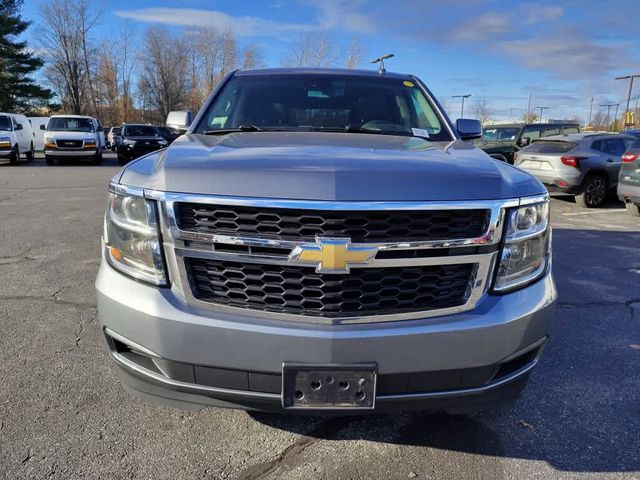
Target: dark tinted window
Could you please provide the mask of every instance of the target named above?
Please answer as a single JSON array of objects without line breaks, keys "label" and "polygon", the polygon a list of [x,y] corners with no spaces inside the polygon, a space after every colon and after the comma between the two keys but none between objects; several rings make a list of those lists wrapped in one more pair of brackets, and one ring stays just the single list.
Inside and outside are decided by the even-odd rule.
[{"label": "dark tinted window", "polygon": [[486,127],[483,131],[482,139],[487,140],[511,140],[515,141],[521,128],[517,127]]},{"label": "dark tinted window", "polygon": [[577,126],[570,126],[566,127],[563,127],[562,129],[562,133],[564,134],[579,133],[579,127]]},{"label": "dark tinted window", "polygon": [[526,126],[523,132],[522,137],[527,137],[531,139],[531,140],[536,139],[541,137],[541,133],[542,127],[536,126]]},{"label": "dark tinted window", "polygon": [[155,127],[147,125],[131,125],[125,127],[123,134],[125,136],[158,136],[158,133]]},{"label": "dark tinted window", "polygon": [[605,151],[610,154],[615,156],[619,156],[623,155],[627,148],[623,139],[611,139],[609,140],[605,140]]},{"label": "dark tinted window", "polygon": [[58,117],[56,118],[51,118],[48,123],[47,128],[48,131],[69,131],[90,132],[94,132],[92,119],[85,118],[63,117]]},{"label": "dark tinted window", "polygon": [[10,131],[12,130],[11,121],[10,117],[6,116],[0,116],[0,131]]},{"label": "dark tinted window", "polygon": [[265,129],[299,131],[343,131],[348,127],[366,130],[367,132],[400,135],[423,135],[413,129],[425,130],[432,140],[452,140],[444,123],[418,85],[408,80],[385,77],[364,77],[344,75],[333,76],[305,74],[286,75],[233,76],[211,104],[197,131],[216,130],[234,128],[244,125],[252,125]]},{"label": "dark tinted window", "polygon": [[536,141],[528,147],[526,149],[526,153],[554,154],[558,153],[565,153],[573,149],[577,146],[575,143],[566,141]]},{"label": "dark tinted window", "polygon": [[560,134],[560,127],[545,127],[543,130],[543,137],[546,137]]}]

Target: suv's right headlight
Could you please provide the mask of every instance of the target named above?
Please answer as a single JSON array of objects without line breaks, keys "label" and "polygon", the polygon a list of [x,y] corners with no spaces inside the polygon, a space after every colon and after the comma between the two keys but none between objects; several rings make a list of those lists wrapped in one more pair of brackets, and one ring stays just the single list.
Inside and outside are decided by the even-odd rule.
[{"label": "suv's right headlight", "polygon": [[117,188],[117,186],[110,185],[109,202],[105,219],[104,239],[105,243],[105,256],[110,265],[116,269],[135,278],[157,285],[167,286],[167,276],[159,236],[157,221],[157,203],[153,200],[146,199],[141,193],[137,194]]},{"label": "suv's right headlight", "polygon": [[504,292],[523,287],[540,278],[546,273],[550,261],[551,251],[551,235],[549,223],[549,204],[548,199],[537,203],[527,205],[508,211],[506,215],[506,226],[504,246],[502,250],[493,289],[497,292]]}]

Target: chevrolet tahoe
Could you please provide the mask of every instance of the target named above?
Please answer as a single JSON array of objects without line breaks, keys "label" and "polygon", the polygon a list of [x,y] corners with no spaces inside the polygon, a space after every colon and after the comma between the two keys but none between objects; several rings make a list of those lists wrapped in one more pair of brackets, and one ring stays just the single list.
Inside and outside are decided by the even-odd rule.
[{"label": "chevrolet tahoe", "polygon": [[140,397],[186,408],[217,406],[293,413],[344,414],[418,410],[466,411],[496,407],[517,397],[542,354],[555,309],[556,291],[551,274],[551,237],[548,194],[543,185],[531,175],[485,154],[468,141],[482,135],[478,121],[461,119],[452,123],[425,84],[413,75],[338,69],[264,69],[232,72],[220,82],[191,124],[185,115],[185,133],[168,147],[132,161],[112,177],[104,224],[102,260],[96,282],[99,319],[110,352],[127,387]]}]

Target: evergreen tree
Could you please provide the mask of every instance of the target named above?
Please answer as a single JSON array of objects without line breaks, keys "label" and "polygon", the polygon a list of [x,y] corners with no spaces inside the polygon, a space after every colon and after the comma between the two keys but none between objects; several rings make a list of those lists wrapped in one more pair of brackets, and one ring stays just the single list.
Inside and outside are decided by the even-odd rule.
[{"label": "evergreen tree", "polygon": [[10,112],[19,111],[25,111],[40,106],[45,106],[52,97],[51,91],[36,84],[30,75],[43,66],[44,62],[28,50],[26,42],[18,41],[18,37],[27,29],[30,23],[22,19],[19,10],[22,5],[23,0],[0,0],[0,111]]}]

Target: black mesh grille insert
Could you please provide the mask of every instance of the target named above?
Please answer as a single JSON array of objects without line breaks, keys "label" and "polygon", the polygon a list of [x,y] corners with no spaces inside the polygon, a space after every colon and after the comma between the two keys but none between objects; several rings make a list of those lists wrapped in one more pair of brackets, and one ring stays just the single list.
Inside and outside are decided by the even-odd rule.
[{"label": "black mesh grille insert", "polygon": [[317,274],[313,268],[293,266],[267,265],[191,258],[185,260],[193,294],[196,298],[207,302],[250,309],[320,317],[360,316],[432,310],[462,305],[465,301],[465,294],[474,266],[470,264],[455,265],[352,269],[349,274]]},{"label": "black mesh grille insert", "polygon": [[317,235],[327,237],[349,237],[354,242],[389,242],[413,240],[442,240],[480,237],[485,232],[491,211],[484,209],[440,210],[351,211],[324,211],[293,209],[247,207],[185,203],[176,203],[176,217],[180,228],[184,230],[209,233],[250,236],[254,235],[290,239],[313,239]]}]

